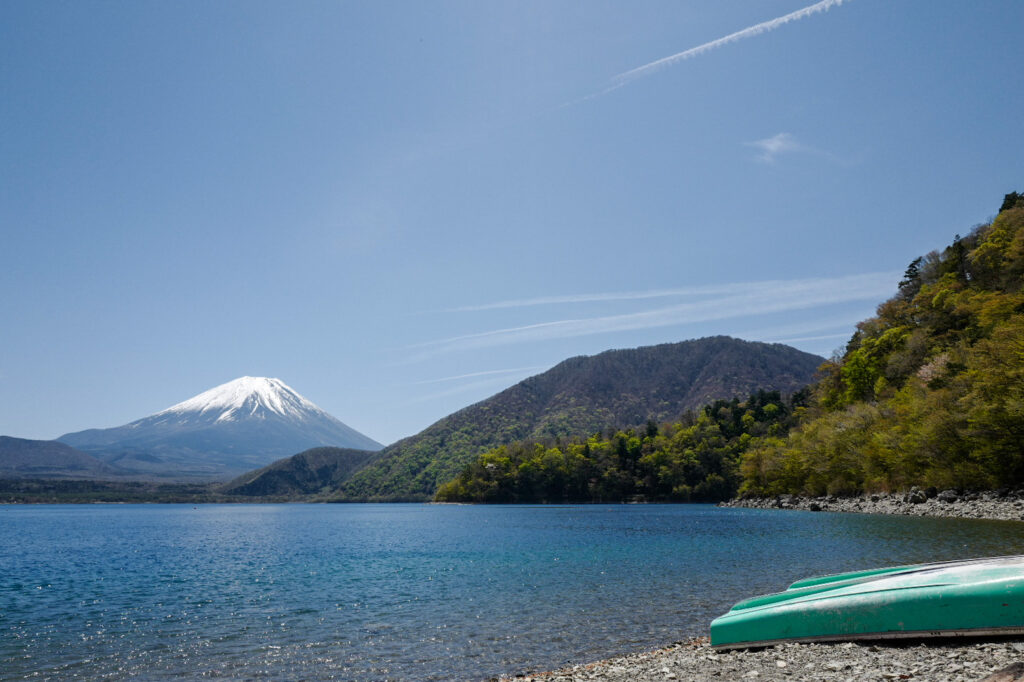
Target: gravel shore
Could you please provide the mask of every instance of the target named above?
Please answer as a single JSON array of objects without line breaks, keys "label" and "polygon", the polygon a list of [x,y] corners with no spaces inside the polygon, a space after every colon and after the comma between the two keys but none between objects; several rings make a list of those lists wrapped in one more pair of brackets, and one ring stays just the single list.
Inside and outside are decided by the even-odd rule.
[{"label": "gravel shore", "polygon": [[[734,680],[783,681],[835,681],[848,682],[902,680],[938,682],[1024,682],[1024,640],[975,641],[971,640],[934,640],[928,643],[876,643],[788,644],[756,650],[712,651],[707,638],[696,638],[660,650],[628,655],[554,671],[501,678],[507,682],[617,682]],[[1024,490],[977,492],[912,488],[907,492],[846,497],[829,496],[813,498],[785,495],[772,498],[752,498],[721,503],[722,507],[733,507],[948,517],[1024,521]]]},{"label": "gravel shore", "polygon": [[1024,521],[1024,490],[1010,490],[962,493],[954,490],[944,490],[912,488],[907,492],[867,495],[856,497],[802,497],[791,495],[783,495],[772,498],[752,498],[732,500],[718,506],[733,507],[886,514]]},{"label": "gravel shore", "polygon": [[788,644],[757,650],[713,651],[705,637],[678,643],[665,649],[619,657],[591,664],[574,666],[551,672],[502,678],[505,682],[572,682],[721,681],[744,680],[771,681],[827,681],[848,682],[906,680],[937,682],[978,682],[982,680],[1010,682],[1024,676],[1006,669],[1014,664],[1024,662],[1024,641],[1006,641],[921,645],[853,644]]}]

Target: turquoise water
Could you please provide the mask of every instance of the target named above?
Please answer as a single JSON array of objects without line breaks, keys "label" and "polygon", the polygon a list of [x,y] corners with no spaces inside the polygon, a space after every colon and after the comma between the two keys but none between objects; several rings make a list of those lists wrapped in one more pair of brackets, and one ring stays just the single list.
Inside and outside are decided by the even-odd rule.
[{"label": "turquoise water", "polygon": [[700,505],[656,506],[217,505],[79,505],[75,506],[0,506],[0,679],[204,679],[480,680],[499,674],[543,669],[661,645],[707,632],[708,622],[742,597],[779,590],[801,577],[874,566],[1024,552],[1024,526],[1017,523],[729,509]]}]

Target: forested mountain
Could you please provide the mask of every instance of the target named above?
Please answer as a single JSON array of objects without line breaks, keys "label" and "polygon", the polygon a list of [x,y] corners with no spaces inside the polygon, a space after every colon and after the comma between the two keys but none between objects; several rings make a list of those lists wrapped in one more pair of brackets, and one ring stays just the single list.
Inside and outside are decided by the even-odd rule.
[{"label": "forested mountain", "polygon": [[224,495],[247,496],[305,496],[333,490],[342,484],[357,470],[381,454],[376,451],[359,450],[331,447],[318,447],[277,461],[265,467],[245,474],[217,488],[217,492]]},{"label": "forested mountain", "polygon": [[418,434],[383,449],[380,458],[353,475],[335,492],[334,499],[357,500],[430,500],[439,485],[458,475],[465,465],[490,448],[522,440],[587,435],[610,428],[638,427],[649,421],[671,421],[714,400],[745,396],[759,389],[793,393],[810,382],[822,358],[783,345],[748,342],[726,337],[714,337],[671,344],[606,352],[595,356],[571,358],[542,374],[530,378],[490,398],[448,416]]},{"label": "forested mountain", "polygon": [[786,400],[777,392],[757,392],[744,402],[720,400],[706,406],[698,414],[688,413],[681,422],[659,425],[652,421],[642,428],[567,440],[523,441],[492,449],[465,466],[459,476],[440,487],[434,499],[445,502],[518,503],[655,501],[659,502],[720,501],[735,496],[739,482],[738,465],[741,455],[762,437],[786,433],[809,393],[804,389]]},{"label": "forested mountain", "polygon": [[993,488],[1024,485],[1024,204],[1024,197],[1014,192],[1006,197],[999,214],[991,224],[981,225],[940,252],[933,252],[911,262],[895,296],[879,306],[876,316],[860,323],[844,354],[825,365],[824,378],[814,387],[814,403],[787,437],[768,439],[745,455],[742,467],[744,493],[759,495],[798,493],[814,495],[893,490],[918,485],[946,488]]},{"label": "forested mountain", "polygon": [[123,476],[123,472],[86,453],[58,441],[32,440],[0,436],[0,478],[83,478],[108,479]]}]

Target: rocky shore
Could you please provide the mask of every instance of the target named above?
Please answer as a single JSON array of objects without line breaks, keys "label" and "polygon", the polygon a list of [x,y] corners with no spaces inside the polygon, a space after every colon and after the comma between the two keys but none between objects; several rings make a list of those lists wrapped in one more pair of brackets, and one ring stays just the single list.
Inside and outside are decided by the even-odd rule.
[{"label": "rocky shore", "polygon": [[888,514],[1024,521],[1024,489],[977,492],[961,492],[953,490],[922,489],[915,487],[906,492],[873,494],[854,497],[827,496],[823,497],[803,497],[792,495],[783,495],[772,498],[747,498],[723,502],[718,506],[753,508]]},{"label": "rocky shore", "polygon": [[574,666],[550,672],[503,678],[504,682],[624,682],[670,681],[687,682],[748,680],[797,682],[824,681],[850,682],[903,680],[916,680],[922,682],[1014,682],[1024,679],[1024,641],[1007,641],[920,645],[846,644],[788,644],[757,650],[713,651],[705,637],[678,643],[665,649],[619,657],[591,664]]}]

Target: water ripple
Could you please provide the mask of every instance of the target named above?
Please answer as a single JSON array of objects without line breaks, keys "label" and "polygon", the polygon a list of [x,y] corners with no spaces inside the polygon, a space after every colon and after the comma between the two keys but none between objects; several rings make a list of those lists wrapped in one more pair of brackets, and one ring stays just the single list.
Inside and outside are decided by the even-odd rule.
[{"label": "water ripple", "polygon": [[709,621],[743,596],[780,589],[796,578],[869,566],[1024,552],[1020,524],[677,506],[480,507],[407,505],[220,505],[0,506],[0,678],[128,680],[140,678],[414,680],[479,679],[647,648],[705,632]]}]

